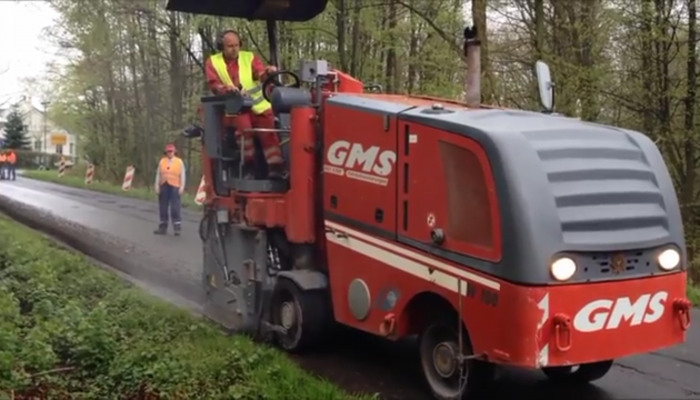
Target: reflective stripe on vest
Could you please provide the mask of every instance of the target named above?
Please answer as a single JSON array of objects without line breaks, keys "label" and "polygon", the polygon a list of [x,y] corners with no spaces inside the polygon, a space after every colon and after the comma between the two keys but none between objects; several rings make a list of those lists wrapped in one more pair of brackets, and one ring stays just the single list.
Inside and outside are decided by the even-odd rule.
[{"label": "reflective stripe on vest", "polygon": [[166,183],[172,186],[178,188],[181,186],[181,177],[183,165],[182,160],[178,157],[173,157],[172,160],[168,159],[167,157],[163,157],[160,162],[159,166],[160,182],[160,186]]},{"label": "reflective stripe on vest", "polygon": [[[254,57],[253,52],[244,51],[240,51],[238,57],[238,70],[240,83],[243,89],[251,98],[253,102],[252,111],[256,114],[261,114],[271,108],[270,103],[263,98],[262,93],[262,88],[259,82],[255,81],[253,78],[252,64]],[[233,86],[232,80],[228,72],[225,60],[222,53],[217,53],[210,57],[213,66],[218,76],[222,83],[228,86]]]}]

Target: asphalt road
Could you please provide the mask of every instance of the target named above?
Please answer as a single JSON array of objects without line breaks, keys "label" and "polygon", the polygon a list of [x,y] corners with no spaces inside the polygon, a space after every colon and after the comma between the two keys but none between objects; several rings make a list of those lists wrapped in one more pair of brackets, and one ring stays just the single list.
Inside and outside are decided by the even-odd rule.
[{"label": "asphalt road", "polygon": [[[145,201],[124,198],[20,178],[17,182],[0,181],[0,209],[27,224],[59,236],[69,244],[130,276],[146,289],[179,305],[198,311],[203,295],[200,288],[201,243],[197,233],[200,213],[185,211],[181,238],[153,236],[152,232],[158,223],[156,205]],[[617,399],[700,399],[700,310],[695,309],[692,315],[694,322],[683,345],[650,354],[621,359],[605,378],[588,387],[574,389],[552,385],[537,371],[504,370],[490,395],[516,399],[530,398]],[[344,332],[338,341],[338,348],[303,357],[298,360],[304,366],[336,382],[350,390],[380,392],[385,399],[428,399],[418,374],[415,352],[410,344],[388,345],[360,334]]]}]

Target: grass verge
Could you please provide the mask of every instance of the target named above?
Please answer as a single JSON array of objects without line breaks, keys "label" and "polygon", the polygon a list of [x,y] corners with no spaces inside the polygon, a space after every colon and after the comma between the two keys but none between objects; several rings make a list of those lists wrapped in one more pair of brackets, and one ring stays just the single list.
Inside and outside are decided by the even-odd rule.
[{"label": "grass verge", "polygon": [[271,348],[255,344],[243,337],[229,337],[212,325],[146,294],[90,263],[84,257],[63,249],[32,231],[0,215],[0,398],[29,399],[208,399],[269,399],[298,398],[339,400],[370,398],[348,395],[333,385],[305,373],[279,352]]},{"label": "grass verge", "polygon": [[[95,181],[91,184],[85,184],[83,175],[77,176],[67,172],[63,177],[59,177],[56,170],[27,170],[22,172],[22,176],[27,178],[54,183],[67,186],[110,194],[139,199],[153,201],[157,201],[157,194],[151,189],[133,187],[128,191],[123,191],[119,185],[109,182]],[[188,193],[184,193],[182,197],[182,206],[188,208],[193,208],[200,207],[194,202],[194,198]]]}]

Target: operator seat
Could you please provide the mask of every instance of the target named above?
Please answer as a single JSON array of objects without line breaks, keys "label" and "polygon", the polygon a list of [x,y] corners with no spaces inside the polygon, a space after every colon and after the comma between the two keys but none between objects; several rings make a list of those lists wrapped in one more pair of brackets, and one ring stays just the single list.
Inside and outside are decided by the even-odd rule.
[{"label": "operator seat", "polygon": [[[202,142],[211,162],[213,192],[220,196],[227,196],[231,190],[247,192],[260,192],[277,193],[286,192],[290,186],[288,180],[267,180],[267,164],[264,158],[262,148],[255,139],[256,178],[252,180],[240,177],[240,159],[242,155],[239,142],[234,139],[234,132],[223,133],[230,128],[223,126],[222,115],[227,114],[234,114],[252,106],[252,100],[240,96],[202,96],[203,129],[194,129],[188,130],[187,137],[196,137],[195,132],[202,133]],[[311,93],[304,89],[284,87],[278,87],[273,89],[270,97],[273,114],[276,118],[276,123],[282,143],[281,150],[287,167],[289,167],[290,150],[288,145],[290,121],[290,111],[293,106],[306,106],[311,105]]]},{"label": "operator seat", "polygon": [[[222,127],[225,131],[222,140],[222,161],[237,165],[242,157],[242,151],[239,141],[235,139],[235,129],[228,126]],[[268,176],[267,163],[264,154],[264,150],[259,140],[258,135],[253,135],[254,150],[255,179],[264,179]],[[278,117],[273,109],[272,111],[276,121],[275,126],[276,129],[281,129],[278,122]],[[286,146],[282,146],[282,151],[285,162],[288,163],[285,152]],[[249,108],[248,100],[245,100],[242,107]]]}]

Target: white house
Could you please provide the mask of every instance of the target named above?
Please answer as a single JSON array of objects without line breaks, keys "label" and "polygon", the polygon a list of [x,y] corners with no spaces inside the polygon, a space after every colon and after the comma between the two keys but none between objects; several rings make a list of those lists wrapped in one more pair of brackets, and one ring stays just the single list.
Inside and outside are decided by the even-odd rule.
[{"label": "white house", "polygon": [[[17,104],[24,117],[24,122],[27,126],[28,132],[27,136],[31,143],[31,146],[34,151],[52,154],[59,154],[72,157],[76,156],[77,150],[77,137],[54,123],[46,117],[45,113],[40,105],[35,105],[29,97],[23,96]],[[8,105],[0,110],[0,137],[4,137],[4,131],[3,127],[6,121],[12,106]]]}]

